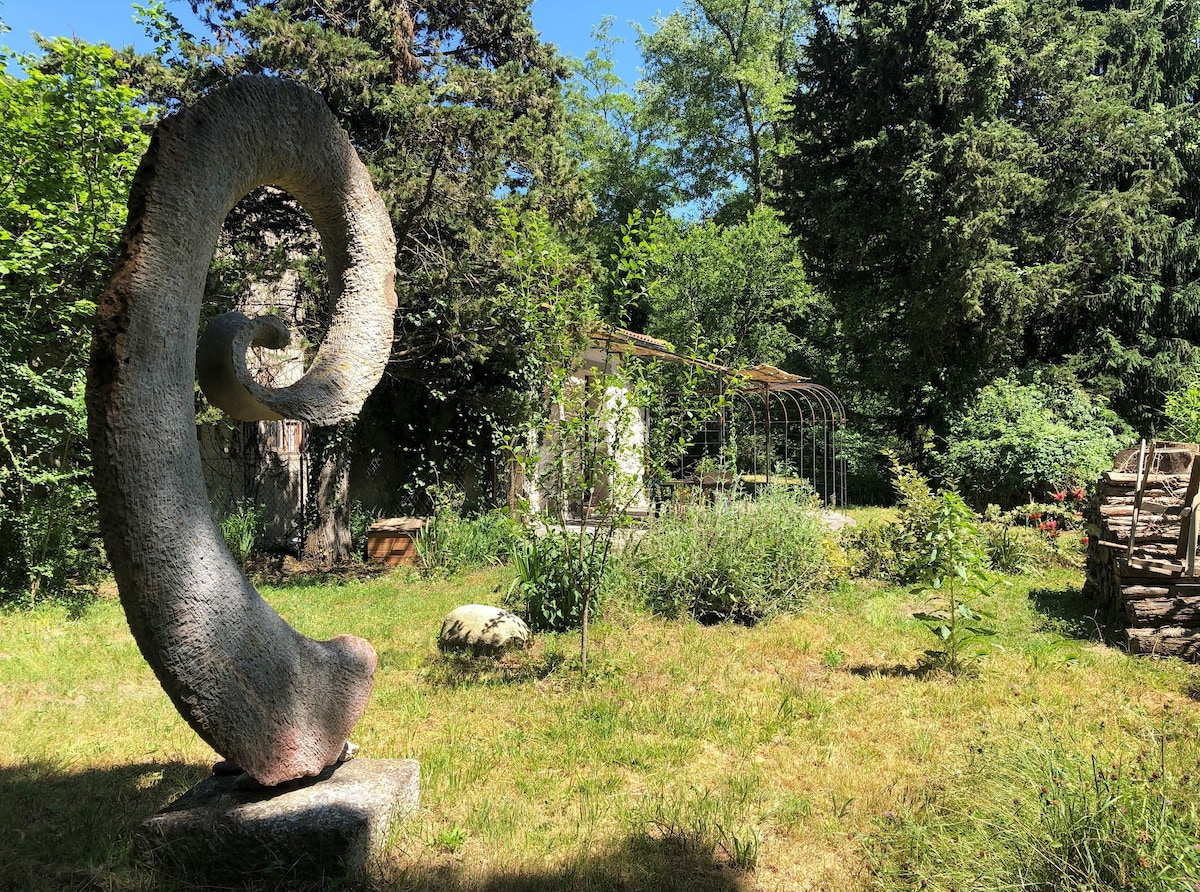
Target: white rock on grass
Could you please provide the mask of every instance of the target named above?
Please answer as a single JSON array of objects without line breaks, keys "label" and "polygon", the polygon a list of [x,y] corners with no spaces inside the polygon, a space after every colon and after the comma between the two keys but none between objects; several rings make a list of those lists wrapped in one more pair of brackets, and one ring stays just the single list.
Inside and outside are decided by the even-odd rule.
[{"label": "white rock on grass", "polygon": [[471,604],[456,608],[444,618],[439,639],[439,647],[443,650],[468,650],[478,655],[495,655],[511,648],[524,648],[530,645],[530,631],[527,625],[521,618],[510,612],[493,606]]}]

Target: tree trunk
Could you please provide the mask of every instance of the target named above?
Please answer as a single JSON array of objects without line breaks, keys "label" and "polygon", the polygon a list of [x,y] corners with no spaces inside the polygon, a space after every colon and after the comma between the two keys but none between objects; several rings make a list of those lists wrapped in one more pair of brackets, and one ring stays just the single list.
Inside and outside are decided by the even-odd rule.
[{"label": "tree trunk", "polygon": [[306,507],[306,531],[303,554],[306,559],[320,567],[328,568],[351,557],[351,544],[349,490],[349,452],[352,424],[342,428],[312,428],[309,432],[310,463],[308,473]]}]

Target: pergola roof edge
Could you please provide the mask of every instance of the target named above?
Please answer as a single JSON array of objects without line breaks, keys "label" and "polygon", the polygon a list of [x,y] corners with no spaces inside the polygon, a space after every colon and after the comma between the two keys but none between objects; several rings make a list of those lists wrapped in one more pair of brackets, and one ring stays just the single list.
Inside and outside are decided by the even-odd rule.
[{"label": "pergola roof edge", "polygon": [[780,389],[812,384],[812,379],[790,373],[766,364],[760,364],[748,369],[738,369],[720,364],[683,355],[677,352],[670,342],[611,325],[595,327],[588,335],[599,346],[617,345],[630,351],[635,355],[652,357],[686,364],[734,377],[743,378],[773,389]]}]

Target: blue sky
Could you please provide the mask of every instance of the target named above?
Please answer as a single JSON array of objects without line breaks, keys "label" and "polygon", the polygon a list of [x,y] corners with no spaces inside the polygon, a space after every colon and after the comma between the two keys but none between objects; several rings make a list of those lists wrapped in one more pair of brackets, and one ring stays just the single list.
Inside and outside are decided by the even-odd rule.
[{"label": "blue sky", "polygon": [[[11,30],[0,36],[0,43],[20,53],[35,48],[28,32],[35,31],[46,37],[73,35],[92,43],[104,42],[120,47],[131,43],[143,51],[150,48],[149,42],[133,19],[132,0],[0,0],[0,18]],[[618,71],[629,83],[636,79],[639,61],[634,30],[626,25],[630,19],[648,27],[656,12],[670,13],[677,5],[677,0],[662,0],[661,4],[624,0],[534,0],[532,8],[535,23],[544,39],[554,43],[566,54],[581,56],[592,46],[590,31],[606,15],[614,15],[618,23],[613,34],[626,40],[617,50]],[[193,21],[188,4],[179,0],[167,0],[167,5],[186,25]]]}]

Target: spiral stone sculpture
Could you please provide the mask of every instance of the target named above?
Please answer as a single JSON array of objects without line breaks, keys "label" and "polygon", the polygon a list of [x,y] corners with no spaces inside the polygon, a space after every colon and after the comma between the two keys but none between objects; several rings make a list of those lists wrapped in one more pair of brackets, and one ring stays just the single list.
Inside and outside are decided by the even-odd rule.
[{"label": "spiral stone sculpture", "polygon": [[[327,425],[354,417],[382,374],[393,338],[395,242],[387,211],[344,132],[318,94],[294,83],[266,77],[242,77],[160,124],[135,176],[119,258],[98,310],[86,396],[101,527],[128,622],[140,649],[180,713],[212,748],[264,785],[316,774],[336,759],[370,696],[377,655],[365,640],[345,635],[319,643],[296,632],[258,595],[227,549],[208,505],[193,416],[197,368],[209,399],[241,420],[287,417]],[[328,332],[304,377],[289,386],[273,390],[252,380],[245,357],[249,345],[286,345],[288,332],[277,319],[225,314],[209,324],[197,359],[197,332],[206,277],[224,219],[239,199],[261,184],[284,189],[306,209],[319,232],[336,309]]]}]

